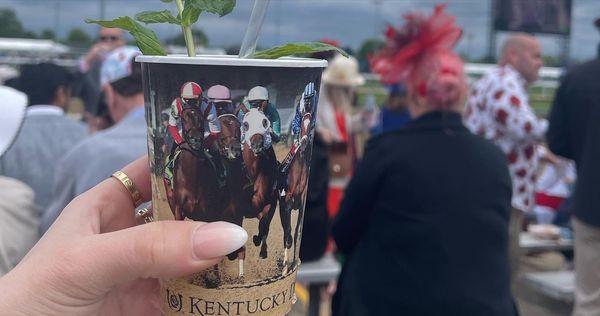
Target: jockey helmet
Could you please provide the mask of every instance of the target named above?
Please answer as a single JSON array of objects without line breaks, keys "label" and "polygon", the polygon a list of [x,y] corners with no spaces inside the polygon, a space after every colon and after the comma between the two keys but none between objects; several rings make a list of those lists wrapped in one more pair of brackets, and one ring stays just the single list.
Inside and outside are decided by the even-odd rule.
[{"label": "jockey helmet", "polygon": [[268,91],[265,87],[259,86],[255,86],[249,91],[248,96],[248,101],[263,100],[267,100],[269,99],[268,95]]},{"label": "jockey helmet", "polygon": [[231,97],[230,90],[226,87],[222,85],[215,85],[210,87],[207,91],[207,97],[216,103],[221,102],[226,102],[231,103]]},{"label": "jockey helmet", "polygon": [[201,86],[194,82],[187,82],[182,85],[181,90],[181,97],[184,99],[198,99],[202,93],[203,92]]}]

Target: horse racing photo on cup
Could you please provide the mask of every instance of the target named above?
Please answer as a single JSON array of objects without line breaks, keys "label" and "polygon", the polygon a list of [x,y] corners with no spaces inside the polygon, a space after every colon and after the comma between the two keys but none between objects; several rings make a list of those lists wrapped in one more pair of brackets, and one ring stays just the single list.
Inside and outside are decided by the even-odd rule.
[{"label": "horse racing photo on cup", "polygon": [[[153,182],[155,215],[161,220],[227,221],[242,226],[250,237],[245,246],[230,254],[227,259],[212,268],[186,278],[189,286],[198,286],[206,289],[237,288],[268,284],[294,274],[299,264],[299,245],[308,178],[320,80],[319,73],[306,68],[177,65],[162,69],[160,64],[143,70],[149,83],[146,88],[151,111],[147,112],[149,142]],[[181,70],[173,75],[173,68]]]}]

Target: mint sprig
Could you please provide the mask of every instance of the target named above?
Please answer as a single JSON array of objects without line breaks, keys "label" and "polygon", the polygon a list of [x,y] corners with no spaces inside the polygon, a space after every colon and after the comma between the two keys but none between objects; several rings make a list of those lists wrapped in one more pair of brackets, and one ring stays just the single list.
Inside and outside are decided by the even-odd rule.
[{"label": "mint sprig", "polygon": [[272,48],[254,53],[251,57],[258,59],[275,59],[286,56],[295,55],[309,54],[313,53],[326,51],[330,51],[334,50],[346,57],[349,55],[343,50],[335,46],[329,44],[318,42],[310,42],[308,43],[289,43],[284,45],[276,46]]},{"label": "mint sprig", "polygon": [[[111,20],[102,20],[86,19],[86,23],[94,23],[106,27],[122,29],[129,32],[134,38],[143,55],[154,55],[165,56],[166,52],[156,34],[150,29],[140,23],[148,24],[167,23],[181,26],[184,35],[189,57],[196,56],[192,33],[192,25],[197,22],[201,13],[205,12],[215,14],[221,17],[230,13],[236,5],[236,0],[160,0],[164,3],[175,3],[177,7],[177,14],[173,15],[170,10],[154,11],[146,11],[136,14],[134,19],[128,16],[124,16]],[[252,57],[262,59],[274,59],[286,56],[304,54],[334,50],[347,57],[346,52],[332,45],[318,42],[310,43],[291,43],[256,52]]]}]

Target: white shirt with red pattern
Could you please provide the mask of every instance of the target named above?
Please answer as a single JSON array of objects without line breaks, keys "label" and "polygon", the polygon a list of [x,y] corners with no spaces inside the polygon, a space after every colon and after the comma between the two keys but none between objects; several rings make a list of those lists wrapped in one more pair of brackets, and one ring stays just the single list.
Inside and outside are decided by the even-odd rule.
[{"label": "white shirt with red pattern", "polygon": [[495,68],[476,82],[471,89],[465,112],[465,125],[474,133],[493,141],[506,153],[513,184],[512,207],[527,212],[531,212],[534,205],[534,197],[537,165],[539,160],[536,150],[536,145],[542,141],[549,123],[544,119],[538,118],[530,106],[526,89],[526,81],[515,69],[507,65]]}]

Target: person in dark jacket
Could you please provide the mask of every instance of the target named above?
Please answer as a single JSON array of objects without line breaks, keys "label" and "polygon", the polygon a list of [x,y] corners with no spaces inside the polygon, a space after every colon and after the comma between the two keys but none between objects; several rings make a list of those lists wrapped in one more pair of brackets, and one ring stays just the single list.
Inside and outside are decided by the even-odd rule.
[{"label": "person in dark jacket", "polygon": [[[600,315],[600,245],[600,110],[600,56],[594,60],[590,61],[575,68],[566,75],[557,91],[550,116],[550,123],[547,138],[550,150],[556,154],[575,161],[577,166],[577,179],[572,204],[574,218],[572,222],[575,236],[575,300],[574,315]],[[595,21],[600,30],[600,18]]]},{"label": "person in dark jacket", "polygon": [[300,245],[300,258],[302,262],[314,261],[319,259],[324,255],[326,248],[329,235],[329,222],[327,210],[327,195],[329,182],[327,177],[328,169],[328,158],[326,146],[319,133],[315,133],[313,143],[312,154],[306,201],[303,223],[302,241]]},{"label": "person in dark jacket", "polygon": [[[462,60],[450,50],[460,36],[460,29],[454,25],[453,18],[443,13],[443,6],[438,6],[430,18],[411,14],[410,27],[417,30],[397,43],[388,44],[402,54],[406,46],[414,48],[410,43],[423,37],[440,39],[431,43],[432,47],[422,47],[411,57],[378,71],[382,78],[388,77],[390,72],[411,68],[406,78],[411,99],[409,110],[413,120],[402,129],[373,138],[367,146],[364,158],[347,188],[340,212],[333,225],[333,235],[339,251],[346,257],[333,305],[333,315],[469,315],[504,316],[516,314],[510,290],[508,255],[508,228],[511,194],[511,181],[505,156],[494,144],[469,132],[463,124],[459,111],[467,93]],[[397,56],[389,51],[375,57],[373,61]],[[398,30],[388,30],[388,34],[408,34]],[[390,42],[399,38],[392,36]]]}]

